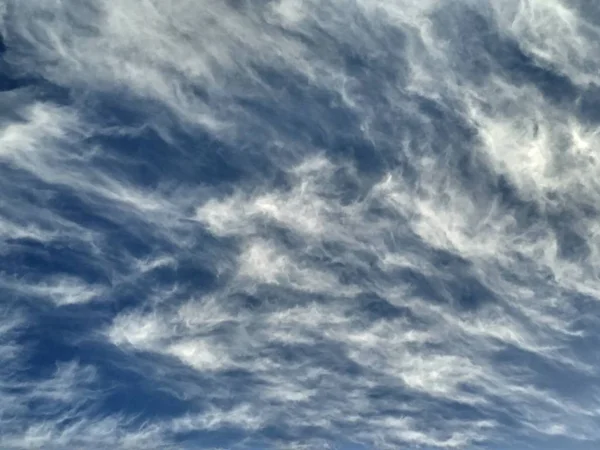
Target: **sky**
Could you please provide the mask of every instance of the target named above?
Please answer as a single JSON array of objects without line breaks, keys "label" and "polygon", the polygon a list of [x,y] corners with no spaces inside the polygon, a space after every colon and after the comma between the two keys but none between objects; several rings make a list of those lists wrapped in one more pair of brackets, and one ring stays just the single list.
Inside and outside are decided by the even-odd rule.
[{"label": "sky", "polygon": [[108,449],[359,450],[383,449],[592,450],[600,444],[600,2],[583,0],[0,0],[0,450]]}]

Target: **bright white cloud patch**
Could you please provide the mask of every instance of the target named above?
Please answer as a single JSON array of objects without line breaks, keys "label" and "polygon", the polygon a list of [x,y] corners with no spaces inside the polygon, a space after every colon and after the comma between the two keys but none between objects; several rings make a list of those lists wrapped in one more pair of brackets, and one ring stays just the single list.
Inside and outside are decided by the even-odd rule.
[{"label": "bright white cloud patch", "polygon": [[600,404],[597,357],[600,287],[600,180],[598,92],[600,9],[590,1],[531,0],[442,2],[405,0],[317,1],[0,0],[0,361],[0,447],[8,449],[138,448],[595,448],[600,442]]}]

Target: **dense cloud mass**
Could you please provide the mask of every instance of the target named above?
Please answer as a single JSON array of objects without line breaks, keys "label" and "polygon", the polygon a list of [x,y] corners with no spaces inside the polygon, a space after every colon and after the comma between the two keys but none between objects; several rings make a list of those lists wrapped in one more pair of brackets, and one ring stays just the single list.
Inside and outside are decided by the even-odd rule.
[{"label": "dense cloud mass", "polygon": [[0,0],[0,448],[5,449],[490,449],[597,449],[600,445],[600,108],[600,3],[583,0]]}]

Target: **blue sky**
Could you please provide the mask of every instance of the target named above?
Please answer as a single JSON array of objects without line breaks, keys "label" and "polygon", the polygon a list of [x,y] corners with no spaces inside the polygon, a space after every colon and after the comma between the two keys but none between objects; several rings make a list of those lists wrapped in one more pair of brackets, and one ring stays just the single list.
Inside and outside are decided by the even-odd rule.
[{"label": "blue sky", "polygon": [[431,1],[401,0],[198,0],[0,0],[0,448],[5,449],[450,449],[596,449],[600,444],[599,316],[600,282],[600,113],[600,6],[584,0]]}]

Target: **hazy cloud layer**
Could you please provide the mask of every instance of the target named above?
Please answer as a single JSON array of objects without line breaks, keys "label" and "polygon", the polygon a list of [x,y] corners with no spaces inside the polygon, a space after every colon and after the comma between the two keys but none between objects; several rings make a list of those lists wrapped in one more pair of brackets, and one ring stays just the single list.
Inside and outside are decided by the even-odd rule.
[{"label": "hazy cloud layer", "polygon": [[549,448],[592,449],[600,445],[599,317],[600,309],[600,113],[600,7],[583,0],[430,1],[392,0],[200,0],[0,0],[0,361],[0,447],[7,449],[193,449]]}]

